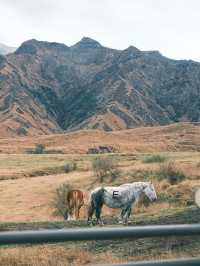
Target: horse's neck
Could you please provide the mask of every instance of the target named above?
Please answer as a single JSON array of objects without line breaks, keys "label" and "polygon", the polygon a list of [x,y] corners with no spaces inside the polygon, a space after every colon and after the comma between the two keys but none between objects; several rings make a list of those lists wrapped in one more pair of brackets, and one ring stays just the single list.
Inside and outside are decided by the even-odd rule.
[{"label": "horse's neck", "polygon": [[142,182],[141,184],[137,184],[132,187],[133,192],[137,200],[139,200],[140,195],[143,193],[144,187]]}]

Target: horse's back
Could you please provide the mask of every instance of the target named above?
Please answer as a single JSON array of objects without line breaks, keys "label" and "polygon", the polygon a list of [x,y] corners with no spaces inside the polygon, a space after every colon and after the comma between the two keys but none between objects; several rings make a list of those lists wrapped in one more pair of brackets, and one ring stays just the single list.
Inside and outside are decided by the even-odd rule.
[{"label": "horse's back", "polygon": [[82,206],[84,203],[84,196],[82,191],[80,190],[72,190],[68,192],[68,204],[71,206],[77,205]]},{"label": "horse's back", "polygon": [[117,186],[113,187],[105,187],[104,194],[104,205],[105,203],[108,207],[115,208],[120,208],[125,205],[127,205],[131,200],[132,202],[132,195],[131,195],[128,187],[126,186]]}]

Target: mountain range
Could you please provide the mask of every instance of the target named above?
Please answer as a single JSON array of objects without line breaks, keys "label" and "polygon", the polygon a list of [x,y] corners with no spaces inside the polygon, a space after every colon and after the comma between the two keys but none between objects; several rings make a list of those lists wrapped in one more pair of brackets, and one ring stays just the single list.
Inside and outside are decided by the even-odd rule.
[{"label": "mountain range", "polygon": [[167,58],[157,51],[142,51],[133,46],[131,46],[124,50],[118,50],[105,47],[95,40],[85,37],[73,46],[52,42],[38,41],[34,39],[26,41],[14,52],[7,55],[0,55],[0,136],[35,135],[58,133],[80,129],[102,129],[106,131],[126,129],[145,126],[163,125],[181,121],[200,121],[200,63],[189,60],[174,60]]}]

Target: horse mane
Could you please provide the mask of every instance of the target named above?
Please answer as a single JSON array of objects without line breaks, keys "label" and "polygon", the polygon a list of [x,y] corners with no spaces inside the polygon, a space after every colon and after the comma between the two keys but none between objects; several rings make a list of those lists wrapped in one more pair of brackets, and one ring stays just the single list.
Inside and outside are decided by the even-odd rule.
[{"label": "horse mane", "polygon": [[145,188],[148,187],[146,186],[150,184],[150,182],[146,182],[138,181],[139,182],[126,183],[119,186],[131,186],[129,185],[136,187],[141,185]]}]

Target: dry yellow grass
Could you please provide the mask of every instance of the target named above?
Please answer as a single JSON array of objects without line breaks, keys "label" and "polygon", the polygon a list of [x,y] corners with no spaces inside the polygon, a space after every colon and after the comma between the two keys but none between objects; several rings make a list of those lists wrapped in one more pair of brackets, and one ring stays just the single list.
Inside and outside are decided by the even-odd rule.
[{"label": "dry yellow grass", "polygon": [[74,187],[78,187],[83,190],[85,190],[85,182],[88,182],[88,172],[74,172],[69,174],[53,175],[31,178],[23,178],[16,180],[5,180],[0,183],[1,202],[0,207],[0,221],[3,222],[9,221],[11,222],[34,221],[57,220],[58,218],[54,217],[52,214],[53,211],[51,206],[51,202],[53,198],[53,195],[57,187],[65,182],[72,183]]},{"label": "dry yellow grass", "polygon": [[[0,222],[21,222],[50,221],[61,220],[62,218],[53,216],[53,210],[51,204],[56,188],[60,185],[66,182],[71,184],[71,185],[84,191],[86,205],[89,191],[101,184],[97,181],[90,167],[90,163],[88,157],[79,157],[81,165],[81,169],[67,174],[63,173],[59,174],[31,177],[24,177],[24,173],[45,169],[47,166],[55,167],[65,162],[66,155],[0,155],[0,170],[8,178],[18,175],[18,179],[1,180],[0,185]],[[200,157],[200,153],[167,153],[167,156],[177,163],[189,178],[178,185],[172,186],[165,181],[159,182],[152,176],[157,192],[162,193],[172,198],[181,191],[183,201],[187,202],[190,197],[193,197],[193,192],[200,184],[198,177],[199,167],[197,163]],[[131,157],[123,155],[119,163],[122,173],[121,177],[115,181],[119,184],[141,180],[145,180],[145,172],[152,171],[156,171],[159,167],[159,163],[146,164],[141,162],[139,154],[137,160],[129,160]],[[167,202],[159,202],[145,206],[140,205],[135,209],[135,213],[147,212],[145,213],[158,212],[162,207],[170,208],[174,207]],[[116,215],[120,211],[103,208],[103,215],[109,214]],[[81,210],[81,219],[86,219],[86,213],[87,206],[85,205]],[[109,178],[103,185],[111,185]],[[139,171],[139,177],[136,176]]]},{"label": "dry yellow grass", "polygon": [[124,257],[119,255],[117,256],[108,251],[103,253],[95,254],[91,251],[86,251],[74,245],[70,246],[54,245],[42,245],[36,246],[22,247],[8,248],[0,249],[0,265],[5,266],[74,266],[93,265],[109,263],[111,264],[118,263],[125,263],[129,261],[153,260],[170,259],[197,256],[197,250],[192,251],[192,250],[183,252],[179,251],[174,251],[169,244],[169,246],[166,245],[166,249],[161,255],[159,251],[157,256],[156,254],[150,251],[147,256],[142,254],[133,256],[128,256]]},{"label": "dry yellow grass", "polygon": [[51,150],[59,150],[69,154],[86,153],[89,148],[101,145],[110,145],[122,152],[139,152],[184,151],[200,151],[200,141],[199,137],[200,131],[200,126],[194,125],[190,123],[178,123],[172,125],[153,127],[148,127],[125,130],[109,132],[94,130],[83,130],[65,134],[55,135],[45,135],[33,137],[4,138],[0,139],[0,149],[1,153],[25,153],[27,149],[34,148],[35,144],[41,143]]},{"label": "dry yellow grass", "polygon": [[108,252],[105,254],[95,255],[91,252],[82,250],[74,246],[65,248],[65,247],[57,245],[39,245],[41,246],[21,247],[0,249],[0,265],[5,266],[80,266],[84,265],[101,263],[105,263],[105,261],[112,263],[118,263],[123,260],[113,256]]}]

